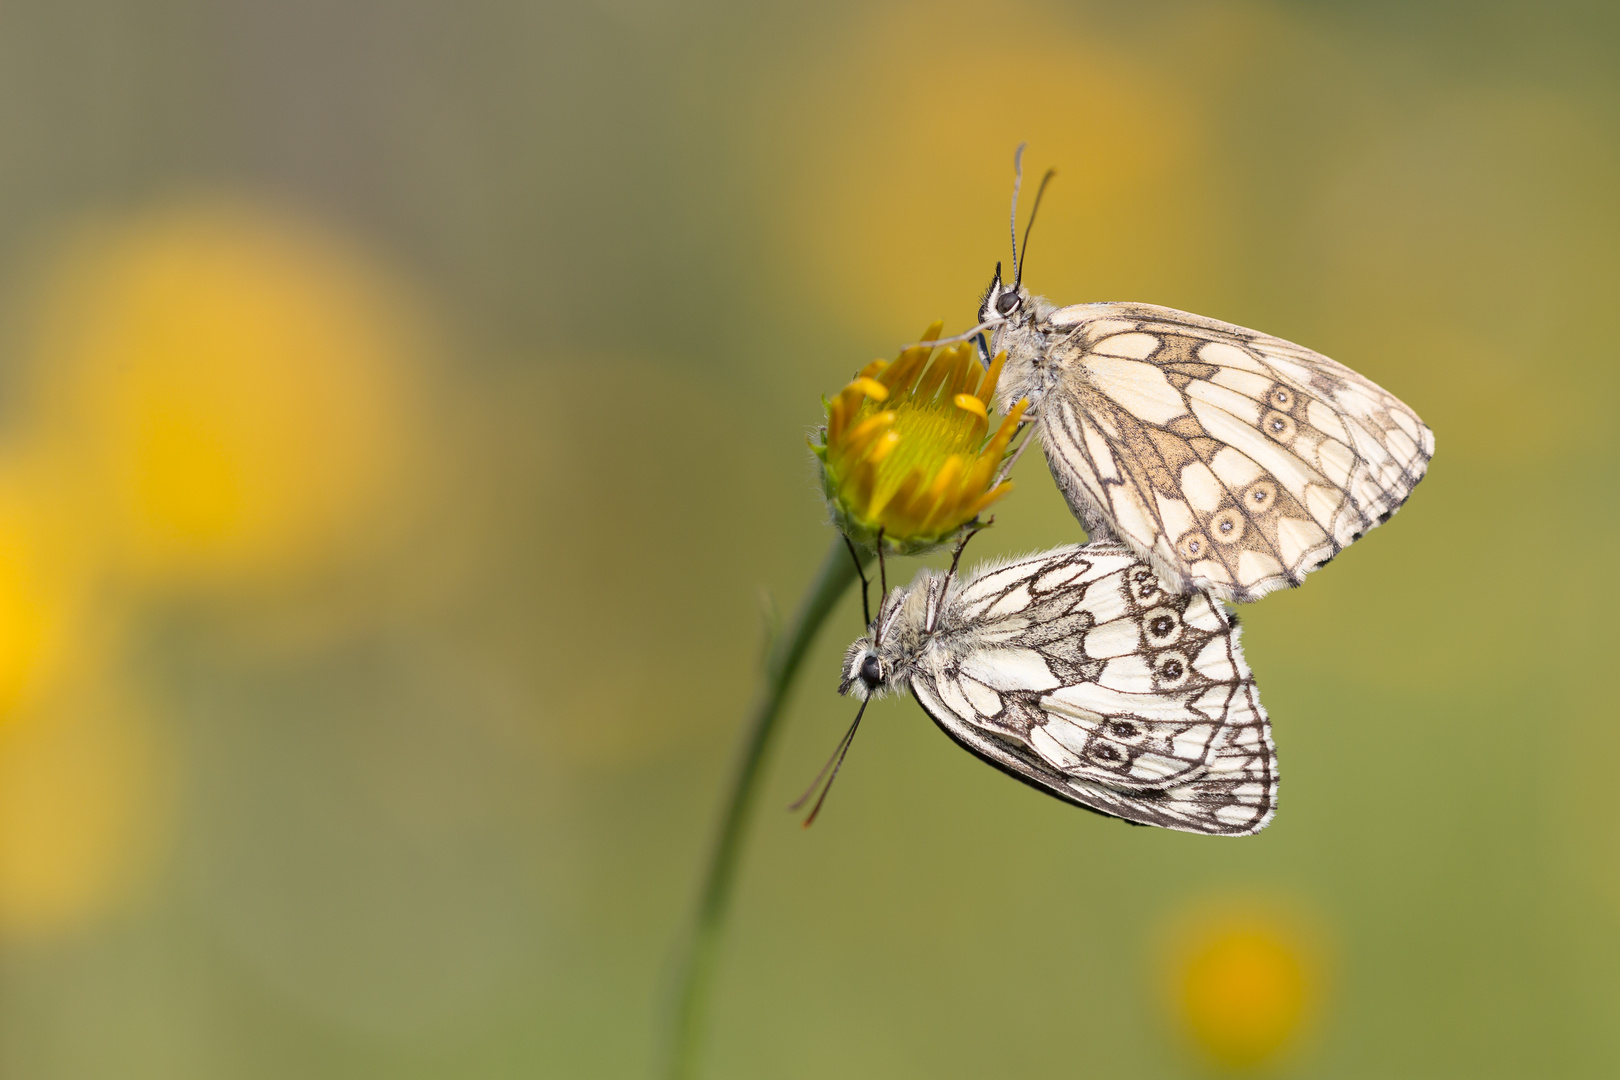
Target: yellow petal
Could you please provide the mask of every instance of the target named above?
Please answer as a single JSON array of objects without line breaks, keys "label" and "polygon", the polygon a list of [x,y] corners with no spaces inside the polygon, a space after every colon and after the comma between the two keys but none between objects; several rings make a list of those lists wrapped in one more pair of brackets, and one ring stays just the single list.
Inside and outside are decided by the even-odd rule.
[{"label": "yellow petal", "polygon": [[918,381],[916,389],[912,395],[919,401],[926,401],[931,398],[944,382],[949,374],[948,364],[941,362],[934,362]]},{"label": "yellow petal", "polygon": [[980,497],[972,506],[972,512],[967,516],[967,520],[977,517],[980,513],[1012,490],[1014,485],[1011,480],[1003,482],[993,489]]},{"label": "yellow petal", "polygon": [[1006,353],[1003,351],[996,354],[976,395],[987,404],[993,401],[996,388],[1006,360]]},{"label": "yellow petal", "polygon": [[844,443],[848,454],[858,453],[860,448],[866,441],[874,438],[886,428],[892,426],[897,418],[897,413],[893,411],[885,411],[871,416],[862,421],[845,436]]},{"label": "yellow petal", "polygon": [[965,393],[957,393],[952,400],[958,408],[970,413],[988,423],[987,405],[976,396]]},{"label": "yellow petal", "polygon": [[886,401],[890,393],[889,388],[882,383],[871,377],[862,376],[854,380],[846,387],[845,392],[857,390],[873,400],[880,402]]},{"label": "yellow petal", "polygon": [[883,460],[901,441],[901,436],[893,430],[883,432],[864,459],[875,466]]}]

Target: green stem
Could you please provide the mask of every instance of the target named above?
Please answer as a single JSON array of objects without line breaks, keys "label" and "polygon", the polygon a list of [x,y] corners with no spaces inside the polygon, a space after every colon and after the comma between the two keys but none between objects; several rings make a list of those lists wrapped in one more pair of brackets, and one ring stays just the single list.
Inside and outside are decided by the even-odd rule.
[{"label": "green stem", "polygon": [[695,1075],[715,968],[751,812],[758,795],[764,763],[778,727],[786,698],[811,643],[837,601],[857,578],[856,569],[842,536],[834,541],[792,620],[774,640],[765,664],[764,683],[752,709],[744,745],[695,918],[691,926],[675,988],[674,1009],[663,1074],[669,1080],[688,1080]]}]

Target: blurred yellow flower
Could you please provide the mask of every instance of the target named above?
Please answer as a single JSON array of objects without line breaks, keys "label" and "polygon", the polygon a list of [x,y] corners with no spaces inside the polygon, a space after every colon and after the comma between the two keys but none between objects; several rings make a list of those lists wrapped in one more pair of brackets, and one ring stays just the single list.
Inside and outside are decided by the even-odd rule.
[{"label": "blurred yellow flower", "polygon": [[[881,535],[886,551],[913,555],[944,542],[1012,488],[1011,481],[994,481],[1027,403],[1021,401],[992,434],[988,413],[1005,356],[997,356],[986,373],[976,361],[972,342],[961,342],[938,352],[926,344],[909,348],[892,364],[876,359],[826,405],[827,422],[811,445],[821,464],[822,484],[836,525],[854,541],[872,549]],[[937,322],[922,335],[925,342],[937,338],[943,325]]]},{"label": "blurred yellow flower", "polygon": [[1183,931],[1170,966],[1169,999],[1177,1021],[1192,1043],[1213,1063],[1224,1068],[1242,1069],[1268,1064],[1296,1043],[1314,1015],[1319,995],[1316,951],[1290,918],[1266,915],[1264,905],[1250,905],[1241,913],[1234,908],[1205,913]]},{"label": "blurred yellow flower", "polygon": [[152,583],[216,582],[277,575],[327,558],[376,522],[384,495],[402,483],[413,365],[419,345],[409,303],[380,270],[337,239],[301,221],[246,203],[203,202],[109,226],[86,227],[41,287],[31,365],[39,381],[39,430],[57,456],[74,463],[76,490],[96,504],[109,553],[119,569]]},{"label": "blurred yellow flower", "polygon": [[169,794],[176,765],[141,689],[122,677],[124,637],[143,600],[184,590],[277,587],[297,575],[350,566],[356,553],[373,554],[405,491],[418,489],[427,455],[416,380],[424,336],[409,301],[384,270],[325,231],[250,203],[204,202],[79,230],[30,284],[30,335],[19,352],[19,365],[32,380],[0,445],[0,938],[69,933],[117,909],[154,867],[170,832]]},{"label": "blurred yellow flower", "polygon": [[47,463],[16,451],[0,458],[0,730],[4,729],[16,714],[47,693],[61,677],[62,668],[81,653],[87,615],[99,572],[93,525],[75,513],[69,478],[51,474]]}]

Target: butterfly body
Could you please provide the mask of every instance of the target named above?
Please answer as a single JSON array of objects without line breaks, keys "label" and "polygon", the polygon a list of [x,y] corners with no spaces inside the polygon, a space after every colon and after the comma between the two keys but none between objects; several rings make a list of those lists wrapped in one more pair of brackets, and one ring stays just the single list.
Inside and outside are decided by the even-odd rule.
[{"label": "butterfly body", "polygon": [[1248,835],[1264,827],[1274,814],[1278,771],[1268,721],[1238,644],[1236,622],[1208,595],[1170,593],[1153,568],[1121,544],[1093,541],[980,568],[972,577],[956,580],[931,570],[886,597],[870,629],[846,654],[840,690],[863,699],[908,690],[936,723],[964,748],[1017,778],[1065,801],[1131,822],[1215,835]]},{"label": "butterfly body", "polygon": [[1208,590],[1224,600],[1251,601],[1279,587],[1291,587],[1400,507],[1425,472],[1435,446],[1432,433],[1409,407],[1355,371],[1299,345],[1235,325],[1168,308],[1136,303],[1091,303],[1059,307],[1017,285],[1002,287],[999,271],[981,305],[980,322],[994,327],[991,351],[1007,352],[997,396],[1002,410],[1026,397],[1054,479],[1091,537],[1119,540],[1150,562],[1178,592]]}]

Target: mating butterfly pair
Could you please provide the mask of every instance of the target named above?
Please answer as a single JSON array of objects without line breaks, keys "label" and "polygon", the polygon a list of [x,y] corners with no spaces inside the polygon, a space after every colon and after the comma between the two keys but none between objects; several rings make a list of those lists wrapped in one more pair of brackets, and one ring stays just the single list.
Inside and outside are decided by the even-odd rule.
[{"label": "mating butterfly pair", "polygon": [[[1013,282],[1004,286],[999,264],[972,331],[983,356],[1007,352],[997,395],[1003,413],[1023,399],[1055,480],[1092,542],[985,567],[965,578],[929,570],[883,599],[877,619],[846,654],[841,691],[862,699],[907,688],[947,734],[979,757],[1054,796],[1128,821],[1214,835],[1250,835],[1267,825],[1275,811],[1277,764],[1268,721],[1238,644],[1238,626],[1219,601],[1248,602],[1302,579],[1397,510],[1424,474],[1434,449],[1433,434],[1410,408],[1369,380],[1327,357],[1275,337],[1176,310],[1137,303],[1095,303],[1058,307],[1024,289],[1015,231]],[[852,726],[830,764],[833,774],[856,729]]]}]

